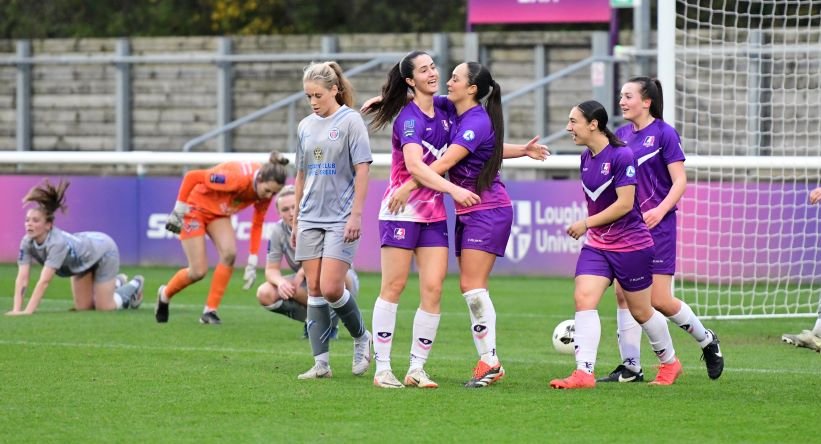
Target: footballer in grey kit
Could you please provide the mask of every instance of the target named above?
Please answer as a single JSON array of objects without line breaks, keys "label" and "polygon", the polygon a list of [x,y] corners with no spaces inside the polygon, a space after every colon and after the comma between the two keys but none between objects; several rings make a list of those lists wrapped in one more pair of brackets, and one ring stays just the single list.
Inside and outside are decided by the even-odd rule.
[{"label": "footballer in grey kit", "polygon": [[[301,263],[295,259],[295,251],[290,242],[295,205],[295,189],[293,185],[286,185],[279,193],[274,201],[281,220],[270,225],[266,267],[265,268],[265,282],[257,288],[257,299],[265,309],[274,313],[278,313],[302,323],[306,320],[307,288]],[[346,277],[346,286],[355,298],[358,292],[359,280],[355,271],[350,269]],[[292,273],[287,275],[283,275],[281,269],[283,260]],[[333,323],[334,333],[339,319],[335,318]]]},{"label": "footballer in grey kit", "polygon": [[372,163],[367,129],[359,113],[346,106],[341,106],[337,112],[325,118],[313,114],[305,118],[298,126],[299,148],[296,155],[296,170],[303,172],[305,177],[304,191],[299,207],[299,227],[311,228],[316,227],[344,226],[352,210],[354,198],[355,165]]},{"label": "footballer in grey kit", "polygon": [[291,237],[295,247],[295,258],[302,262],[308,290],[307,305],[308,333],[315,365],[297,377],[301,379],[329,378],[332,374],[329,362],[329,339],[332,332],[331,309],[338,316],[354,339],[352,374],[359,376],[369,369],[371,358],[371,334],[367,331],[356,301],[345,287],[345,277],[351,265],[361,234],[362,214],[367,191],[369,167],[372,161],[367,130],[361,116],[349,107],[353,105],[353,90],[336,61],[309,64],[303,75],[303,87],[313,112],[299,123],[296,156],[297,173],[295,182],[297,207],[294,215],[296,231]]},{"label": "footballer in grey kit", "polygon": [[[84,232],[73,234],[62,231],[54,225],[54,212],[65,209],[64,199],[68,181],[53,185],[47,181],[31,189],[23,199],[24,204],[30,202],[36,205],[26,211],[25,227],[26,233],[21,241],[18,259],[18,271],[12,309],[8,315],[24,315],[34,313],[54,276],[71,277],[75,310],[112,310],[130,308],[138,308],[142,301],[143,277],[136,276],[130,281],[123,275],[119,275],[119,252],[116,244],[108,235],[98,232]],[[32,263],[44,266],[25,309],[23,309]]]}]

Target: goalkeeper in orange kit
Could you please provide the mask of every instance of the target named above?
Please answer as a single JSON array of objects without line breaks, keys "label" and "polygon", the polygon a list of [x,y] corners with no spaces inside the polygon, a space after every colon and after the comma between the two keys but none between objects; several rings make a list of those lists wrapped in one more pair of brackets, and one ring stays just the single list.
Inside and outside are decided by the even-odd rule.
[{"label": "goalkeeper in orange kit", "polygon": [[214,271],[206,302],[200,322],[204,324],[221,324],[217,311],[232,273],[236,256],[236,235],[229,217],[250,205],[254,205],[248,260],[244,275],[246,290],[252,286],[256,277],[257,254],[260,246],[263,222],[272,198],[284,185],[287,174],[286,166],[289,161],[272,151],[268,163],[230,161],[205,170],[193,170],[186,174],[180,187],[174,210],[169,216],[166,229],[178,234],[189,265],[178,271],[166,284],[159,287],[155,314],[156,322],[165,323],[169,318],[169,304],[172,297],[191,284],[204,278],[208,270],[205,235],[209,236],[217,249],[219,261]]}]

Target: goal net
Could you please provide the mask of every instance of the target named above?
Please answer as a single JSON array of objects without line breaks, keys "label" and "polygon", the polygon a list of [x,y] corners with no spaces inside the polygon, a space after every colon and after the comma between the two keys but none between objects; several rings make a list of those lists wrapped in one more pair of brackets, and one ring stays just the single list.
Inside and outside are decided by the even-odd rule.
[{"label": "goal net", "polygon": [[[707,0],[676,0],[674,49],[675,77],[674,102],[667,102],[665,107],[674,106],[675,126],[681,133],[683,149],[687,153],[688,189],[679,206],[679,230],[677,296],[689,302],[701,316],[718,318],[814,316],[821,296],[821,241],[820,205],[808,206],[808,192],[821,183],[821,0],[776,0],[752,1]],[[671,7],[674,2],[659,1],[659,8]],[[672,88],[672,80],[662,78],[664,88]],[[658,52],[667,51],[660,36]],[[661,14],[659,32],[663,32]]]}]

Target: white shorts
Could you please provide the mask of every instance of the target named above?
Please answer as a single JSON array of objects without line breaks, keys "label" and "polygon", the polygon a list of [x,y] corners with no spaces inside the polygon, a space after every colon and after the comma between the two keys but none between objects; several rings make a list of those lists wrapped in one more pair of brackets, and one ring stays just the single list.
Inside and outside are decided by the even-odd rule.
[{"label": "white shorts", "polygon": [[339,227],[321,228],[304,228],[298,227],[298,231],[296,241],[295,260],[302,261],[320,258],[331,258],[343,261],[351,265],[359,244],[359,239],[352,242],[344,242],[344,225]]}]

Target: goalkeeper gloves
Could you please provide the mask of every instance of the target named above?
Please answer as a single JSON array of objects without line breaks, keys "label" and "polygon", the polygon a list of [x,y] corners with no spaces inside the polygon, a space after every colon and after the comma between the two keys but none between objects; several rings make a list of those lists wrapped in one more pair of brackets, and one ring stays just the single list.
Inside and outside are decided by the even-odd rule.
[{"label": "goalkeeper gloves", "polygon": [[165,228],[172,233],[179,234],[182,228],[184,216],[190,211],[190,206],[186,203],[181,201],[177,201],[173,210],[171,214],[169,214]]},{"label": "goalkeeper gloves", "polygon": [[253,254],[248,256],[248,262],[245,268],[244,275],[243,277],[244,281],[243,289],[247,290],[251,288],[255,282],[257,277],[257,272],[256,268],[258,263],[258,256]]}]

